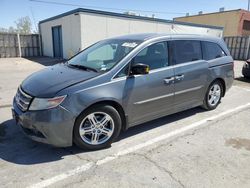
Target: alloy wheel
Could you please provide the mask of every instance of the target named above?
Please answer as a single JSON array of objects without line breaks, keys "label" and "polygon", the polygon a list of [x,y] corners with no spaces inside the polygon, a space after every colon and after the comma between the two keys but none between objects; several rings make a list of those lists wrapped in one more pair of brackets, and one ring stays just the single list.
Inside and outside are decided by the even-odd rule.
[{"label": "alloy wheel", "polygon": [[219,84],[215,83],[214,86],[213,84],[209,91],[208,97],[208,101],[209,105],[214,106],[216,106],[220,100],[221,96],[221,88]]},{"label": "alloy wheel", "polygon": [[111,117],[111,116],[106,113],[102,112],[95,112],[86,116],[81,123],[79,127],[79,133],[83,141],[88,144],[93,145],[97,145],[102,144],[109,140],[112,135],[113,135],[114,129],[114,121]]}]

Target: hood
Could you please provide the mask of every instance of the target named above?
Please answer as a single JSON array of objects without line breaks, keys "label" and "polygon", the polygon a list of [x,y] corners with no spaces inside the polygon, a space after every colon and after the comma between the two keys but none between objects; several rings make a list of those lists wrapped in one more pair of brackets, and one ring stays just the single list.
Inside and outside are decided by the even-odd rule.
[{"label": "hood", "polygon": [[59,64],[46,68],[31,75],[24,80],[21,85],[22,89],[29,94],[36,97],[54,97],[56,94],[58,92],[65,88],[83,81],[87,80],[96,76],[100,74],[101,73],[87,71],[71,68],[64,64]]}]

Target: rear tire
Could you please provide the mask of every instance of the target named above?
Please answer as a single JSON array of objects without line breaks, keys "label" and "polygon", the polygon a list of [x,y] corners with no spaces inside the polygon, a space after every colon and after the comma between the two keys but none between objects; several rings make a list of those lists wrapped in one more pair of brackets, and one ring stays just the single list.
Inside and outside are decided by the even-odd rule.
[{"label": "rear tire", "polygon": [[202,107],[207,110],[212,110],[216,108],[219,104],[220,103],[224,90],[223,92],[223,87],[221,82],[217,80],[216,80],[209,86],[203,101],[203,103]]},{"label": "rear tire", "polygon": [[79,147],[83,149],[96,150],[105,148],[110,147],[113,141],[119,136],[121,129],[122,122],[120,116],[118,112],[114,107],[107,105],[96,105],[91,107],[80,114],[75,123],[73,133],[74,139],[74,143]]}]

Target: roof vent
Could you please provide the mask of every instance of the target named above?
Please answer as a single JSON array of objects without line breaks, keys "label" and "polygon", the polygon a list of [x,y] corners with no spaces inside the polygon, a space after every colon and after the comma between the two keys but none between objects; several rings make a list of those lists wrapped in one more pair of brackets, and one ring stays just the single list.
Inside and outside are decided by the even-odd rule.
[{"label": "roof vent", "polygon": [[139,16],[138,15],[136,12],[130,11],[126,11],[128,12],[124,12],[124,14],[135,16]]},{"label": "roof vent", "polygon": [[219,12],[224,12],[225,11],[225,7],[221,7],[219,10]]},{"label": "roof vent", "polygon": [[199,11],[198,14],[201,15],[203,14],[203,11]]}]

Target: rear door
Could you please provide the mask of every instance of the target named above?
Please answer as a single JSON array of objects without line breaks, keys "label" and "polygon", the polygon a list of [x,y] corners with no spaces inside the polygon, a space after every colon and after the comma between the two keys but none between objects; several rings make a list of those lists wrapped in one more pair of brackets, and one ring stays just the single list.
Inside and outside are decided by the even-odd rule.
[{"label": "rear door", "polygon": [[203,60],[202,53],[201,42],[197,40],[174,40],[170,42],[171,55],[171,61],[174,65],[175,81],[175,90],[174,105],[177,110],[183,110],[189,108],[198,104],[202,102],[205,94],[205,87],[207,82],[208,76],[208,66],[207,62]]}]

